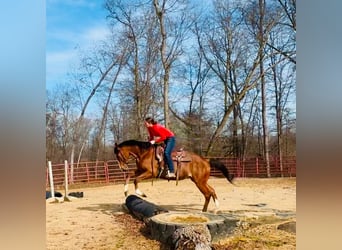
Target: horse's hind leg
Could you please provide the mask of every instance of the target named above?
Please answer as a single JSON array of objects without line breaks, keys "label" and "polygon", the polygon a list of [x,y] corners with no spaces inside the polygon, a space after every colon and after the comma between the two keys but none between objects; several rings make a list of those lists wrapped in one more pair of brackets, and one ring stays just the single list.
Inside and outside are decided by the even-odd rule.
[{"label": "horse's hind leg", "polygon": [[212,195],[215,206],[216,207],[215,211],[216,213],[219,209],[219,205],[220,207],[219,201],[216,194],[215,190],[212,188],[213,190],[213,194]]},{"label": "horse's hind leg", "polygon": [[212,197],[216,207],[216,210],[220,209],[219,208],[219,203],[215,190],[207,183],[196,183],[196,185],[202,193],[203,194],[205,198],[205,202],[203,207],[202,212],[206,212],[208,207],[209,201],[210,203],[210,198]]}]

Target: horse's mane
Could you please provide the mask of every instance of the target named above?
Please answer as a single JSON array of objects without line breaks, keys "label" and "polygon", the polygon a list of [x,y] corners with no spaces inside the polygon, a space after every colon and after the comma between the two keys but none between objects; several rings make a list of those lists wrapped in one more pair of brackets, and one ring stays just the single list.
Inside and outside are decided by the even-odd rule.
[{"label": "horse's mane", "polygon": [[124,146],[138,146],[138,147],[143,149],[147,149],[151,147],[151,143],[146,141],[129,140],[123,142],[118,145],[119,147]]}]

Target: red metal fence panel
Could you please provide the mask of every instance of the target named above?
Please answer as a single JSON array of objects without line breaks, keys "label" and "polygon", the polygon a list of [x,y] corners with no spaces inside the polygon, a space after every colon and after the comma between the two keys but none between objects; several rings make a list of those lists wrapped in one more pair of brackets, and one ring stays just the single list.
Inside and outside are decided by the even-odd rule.
[{"label": "red metal fence panel", "polygon": [[[215,158],[222,162],[228,169],[230,174],[234,174],[235,177],[242,178],[267,178],[267,173],[266,162],[261,158],[247,158],[243,160],[236,158],[227,158],[221,157],[223,158]],[[271,177],[296,177],[296,157],[291,157],[283,158],[282,165],[282,171],[280,167],[281,166],[280,162],[279,157],[270,158],[270,171]],[[219,170],[211,168],[211,176],[223,176]]]},{"label": "red metal fence panel", "polygon": [[[94,184],[98,183],[109,184],[116,184],[125,182],[123,173],[119,167],[116,160],[110,161],[82,162],[71,167],[71,164],[68,165],[68,182],[71,184]],[[255,158],[257,157],[243,159],[222,157],[214,159],[217,159],[224,164],[231,174],[238,178],[267,178],[266,162],[261,158]],[[270,157],[270,171],[271,177],[296,177],[296,157],[289,157],[283,158],[282,165],[282,170],[279,157]],[[52,164],[52,168],[54,185],[58,187],[64,185],[64,163],[62,164]],[[211,176],[219,177],[223,177],[222,173],[218,170],[212,167],[211,172]],[[135,160],[129,163],[130,173],[134,173],[135,167]],[[46,167],[46,187],[49,188],[48,167]],[[132,177],[131,181],[135,180]]]}]

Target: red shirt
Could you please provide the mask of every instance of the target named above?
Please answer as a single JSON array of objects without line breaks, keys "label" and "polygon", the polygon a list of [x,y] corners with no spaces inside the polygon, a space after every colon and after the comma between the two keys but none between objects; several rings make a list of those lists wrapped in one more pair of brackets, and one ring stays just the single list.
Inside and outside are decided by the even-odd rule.
[{"label": "red shirt", "polygon": [[153,140],[155,136],[156,137],[160,137],[154,141],[157,142],[155,143],[161,142],[168,138],[169,137],[173,137],[174,135],[174,133],[166,128],[160,125],[160,124],[156,124],[148,128],[149,136],[149,140]]}]

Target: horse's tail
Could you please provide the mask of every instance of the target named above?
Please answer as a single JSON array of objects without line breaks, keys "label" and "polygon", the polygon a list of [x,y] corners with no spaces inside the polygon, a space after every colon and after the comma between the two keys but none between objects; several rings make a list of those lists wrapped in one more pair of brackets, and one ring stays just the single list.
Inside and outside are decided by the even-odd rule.
[{"label": "horse's tail", "polygon": [[228,170],[225,166],[224,164],[223,164],[219,161],[214,159],[210,159],[209,163],[210,163],[211,166],[216,168],[221,171],[226,178],[230,183],[234,184],[233,181],[234,177],[233,173],[232,175],[230,175]]}]

